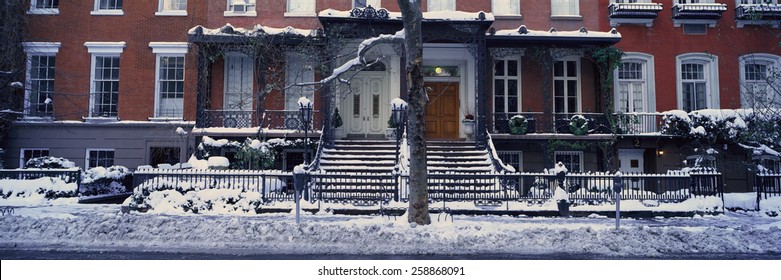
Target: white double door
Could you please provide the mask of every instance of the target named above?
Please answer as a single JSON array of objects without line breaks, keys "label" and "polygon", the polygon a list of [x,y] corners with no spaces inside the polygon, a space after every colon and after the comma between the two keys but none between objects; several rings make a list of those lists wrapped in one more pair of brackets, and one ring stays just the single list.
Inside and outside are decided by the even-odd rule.
[{"label": "white double door", "polygon": [[[639,174],[644,173],[644,149],[618,149],[619,165],[619,169],[622,173],[627,174]],[[623,180],[627,185],[623,187],[627,189],[640,190],[644,190],[644,183],[640,180]]]},{"label": "white double door", "polygon": [[390,99],[387,81],[388,81],[386,73],[382,72],[376,73],[360,73],[351,80],[351,90],[348,95],[344,98],[340,110],[345,122],[345,129],[347,134],[366,136],[370,134],[384,134],[390,115]]}]

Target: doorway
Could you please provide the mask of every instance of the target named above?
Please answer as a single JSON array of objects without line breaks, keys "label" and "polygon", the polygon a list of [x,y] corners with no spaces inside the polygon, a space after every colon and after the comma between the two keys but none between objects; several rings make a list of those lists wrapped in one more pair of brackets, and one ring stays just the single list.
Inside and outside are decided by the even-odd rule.
[{"label": "doorway", "polygon": [[429,89],[428,94],[429,100],[426,109],[425,117],[426,127],[426,138],[429,140],[453,140],[459,138],[459,84],[456,82],[426,82],[425,87]]}]

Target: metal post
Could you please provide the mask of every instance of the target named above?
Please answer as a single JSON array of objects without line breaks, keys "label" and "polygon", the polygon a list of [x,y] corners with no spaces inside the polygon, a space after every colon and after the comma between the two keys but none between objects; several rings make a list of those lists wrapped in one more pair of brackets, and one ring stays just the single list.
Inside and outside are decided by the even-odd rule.
[{"label": "metal post", "polygon": [[620,229],[620,204],[621,194],[623,186],[622,176],[621,172],[617,172],[614,178],[614,183],[613,190],[615,194],[616,206],[616,229]]}]

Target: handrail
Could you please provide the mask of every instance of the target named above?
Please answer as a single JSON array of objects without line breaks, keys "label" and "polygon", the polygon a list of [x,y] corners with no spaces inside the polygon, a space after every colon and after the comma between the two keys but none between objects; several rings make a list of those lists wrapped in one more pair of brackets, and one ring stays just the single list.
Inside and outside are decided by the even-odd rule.
[{"label": "handrail", "polygon": [[504,174],[505,173],[510,173],[519,172],[512,167],[509,167],[505,164],[499,159],[494,146],[491,135],[486,130],[487,134],[487,143],[486,148],[488,152],[489,158],[491,161],[495,172]]},{"label": "handrail", "polygon": [[[318,147],[312,161],[307,168],[307,170],[312,171],[317,170],[319,169],[321,156],[323,152],[323,148],[325,145],[325,141],[324,143],[323,138],[326,133],[321,133],[318,143]],[[323,132],[325,129],[325,124],[323,127]]]}]

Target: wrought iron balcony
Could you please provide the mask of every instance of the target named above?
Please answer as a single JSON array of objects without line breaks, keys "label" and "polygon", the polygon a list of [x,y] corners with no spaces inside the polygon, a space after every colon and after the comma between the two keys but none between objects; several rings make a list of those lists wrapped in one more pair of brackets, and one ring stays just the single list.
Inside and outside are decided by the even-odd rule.
[{"label": "wrought iron balcony", "polygon": [[[205,118],[205,122],[202,127],[242,128],[259,127],[266,129],[289,130],[302,130],[300,110],[265,110],[258,115],[257,111],[237,110],[204,110]],[[313,124],[310,124],[310,129],[322,127],[322,117],[319,111],[315,110]]]},{"label": "wrought iron balcony", "polygon": [[745,25],[749,24],[758,25],[770,25],[777,29],[781,22],[781,5],[777,4],[743,4],[735,7],[737,27],[741,28]]},{"label": "wrought iron balcony", "polygon": [[682,24],[694,23],[695,24],[707,24],[712,27],[714,27],[717,20],[718,20],[722,17],[722,13],[727,10],[726,4],[718,3],[701,3],[699,4],[675,4],[672,8],[673,20],[676,27],[678,27]]},{"label": "wrought iron balcony", "polygon": [[663,9],[663,5],[660,3],[613,3],[609,5],[609,16],[610,22],[613,27],[623,24],[643,24],[649,27],[651,27],[655,18],[657,18],[659,12]]},{"label": "wrought iron balcony", "polygon": [[[588,129],[590,134],[612,134],[610,119],[603,113],[556,113],[549,116],[539,112],[494,114],[494,126],[493,133],[503,134],[510,133],[509,124],[509,119],[516,115],[521,115],[525,117],[527,121],[527,134],[542,133],[571,134],[570,127],[570,120],[575,115],[582,115],[588,122]],[[661,124],[664,115],[659,113],[617,113],[614,119],[616,123],[616,133],[623,135],[654,134],[661,133]]]}]

